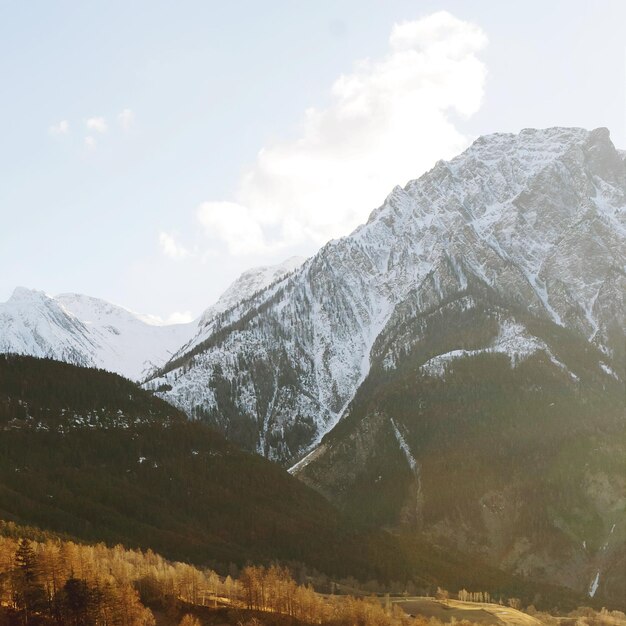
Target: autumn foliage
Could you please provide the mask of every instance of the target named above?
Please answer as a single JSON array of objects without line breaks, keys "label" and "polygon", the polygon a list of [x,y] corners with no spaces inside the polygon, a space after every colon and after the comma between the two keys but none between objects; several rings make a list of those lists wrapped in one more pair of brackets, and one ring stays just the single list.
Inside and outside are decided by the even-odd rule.
[{"label": "autumn foliage", "polygon": [[[278,614],[291,618],[290,624],[316,624],[398,626],[418,623],[396,607],[389,605],[385,608],[377,598],[357,599],[347,596],[325,596],[315,592],[311,585],[298,585],[287,568],[278,565],[244,567],[238,579],[218,576],[214,571],[176,562],[170,562],[151,551],[129,550],[119,545],[111,548],[103,544],[85,545],[50,537],[37,541],[5,536],[0,538],[0,624],[13,624],[23,626],[42,624],[58,624],[74,626],[152,626],[156,623],[153,612],[148,606],[155,607],[167,615],[168,606],[226,608],[250,613],[250,622],[263,623],[257,615]],[[188,612],[179,619],[171,618],[171,623],[183,623],[187,626],[197,626],[201,621]]]}]

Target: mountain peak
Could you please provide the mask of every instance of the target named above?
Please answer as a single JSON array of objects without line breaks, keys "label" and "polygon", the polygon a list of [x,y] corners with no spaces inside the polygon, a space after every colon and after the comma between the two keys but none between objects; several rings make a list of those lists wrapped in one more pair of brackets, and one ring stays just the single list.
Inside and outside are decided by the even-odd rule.
[{"label": "mountain peak", "polygon": [[[277,289],[260,290],[253,270],[240,278],[250,297],[243,306],[229,308],[230,288],[219,304],[224,316],[210,318],[198,337],[164,368],[160,381],[172,386],[167,398],[188,412],[219,416],[235,405],[239,422],[232,430],[245,433],[243,444],[284,462],[293,459],[316,442],[340,420],[369,371],[380,342],[409,314],[420,316],[462,296],[471,286],[484,296],[525,308],[530,316],[576,331],[608,353],[622,348],[615,338],[621,279],[614,269],[625,264],[623,240],[626,194],[626,173],[623,160],[614,149],[606,129],[554,128],[525,130],[516,135],[499,133],[478,138],[464,153],[447,162],[440,162],[431,170],[402,188],[396,187],[370,219],[351,234],[326,245]],[[214,392],[208,381],[226,379],[229,396]],[[408,347],[398,340],[398,354]]]},{"label": "mountain peak", "polygon": [[540,166],[547,161],[558,157],[575,145],[584,144],[592,138],[610,142],[608,129],[600,128],[593,131],[575,127],[551,127],[546,129],[534,128],[528,128],[521,130],[518,134],[508,133],[497,133],[479,136],[466,151],[451,161],[452,164],[471,157],[487,161],[493,161],[505,158],[516,158],[526,165],[533,163]]},{"label": "mountain peak", "polygon": [[57,359],[80,365],[95,366],[138,380],[149,370],[164,363],[176,349],[188,341],[194,330],[194,325],[163,326],[150,323],[141,316],[101,299],[74,293],[68,293],[52,297],[41,291],[17,286],[8,302],[0,304],[0,352],[10,352]]},{"label": "mountain peak", "polygon": [[240,302],[250,297],[255,293],[300,267],[306,259],[300,256],[292,256],[277,264],[255,267],[245,271],[224,291],[215,304],[206,309],[202,315],[199,324],[200,328],[204,327],[217,315],[226,311]]},{"label": "mountain peak", "polygon": [[28,288],[21,286],[17,286],[14,290],[8,302],[16,302],[35,301],[39,301],[49,299],[49,296],[43,291]]}]

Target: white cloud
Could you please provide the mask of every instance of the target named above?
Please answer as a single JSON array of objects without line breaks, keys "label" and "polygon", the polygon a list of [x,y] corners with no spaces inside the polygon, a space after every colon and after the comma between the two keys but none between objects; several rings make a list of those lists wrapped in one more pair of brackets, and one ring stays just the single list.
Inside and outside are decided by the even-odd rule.
[{"label": "white cloud", "polygon": [[173,236],[165,232],[161,232],[159,235],[159,241],[162,252],[167,256],[173,259],[181,259],[189,256],[189,251],[183,246],[177,243]]},{"label": "white cloud", "polygon": [[87,119],[86,123],[87,129],[95,131],[99,133],[105,133],[108,127],[104,118],[102,117],[92,117]]},{"label": "white cloud", "polygon": [[84,140],[84,144],[86,149],[90,150],[94,150],[96,147],[96,141],[94,137],[92,136],[86,136]]},{"label": "white cloud", "polygon": [[438,12],[422,19],[396,24],[391,32],[388,53],[380,60],[366,59],[356,63],[352,72],[339,77],[331,87],[331,103],[327,108],[306,110],[299,137],[261,148],[253,166],[242,178],[231,202],[205,202],[198,209],[197,216],[208,235],[223,240],[231,253],[242,254],[276,250],[293,245],[322,244],[330,238],[346,234],[364,220],[395,186],[417,177],[441,158],[450,158],[469,144],[469,138],[461,133],[449,117],[454,114],[466,117],[476,113],[482,102],[486,68],[476,55],[488,42],[480,27],[460,20],[446,12]]},{"label": "white cloud", "polygon": [[265,240],[263,231],[253,210],[233,202],[214,202],[203,202],[197,209],[197,217],[209,238],[223,240],[227,246],[229,251],[233,254],[260,253],[268,251],[269,247]]},{"label": "white cloud", "polygon": [[57,124],[53,125],[49,127],[49,133],[52,135],[66,135],[69,131],[69,122],[66,120],[62,120]]},{"label": "white cloud", "polygon": [[118,121],[122,128],[122,129],[126,131],[130,129],[134,121],[134,113],[130,108],[125,108],[118,116]]}]

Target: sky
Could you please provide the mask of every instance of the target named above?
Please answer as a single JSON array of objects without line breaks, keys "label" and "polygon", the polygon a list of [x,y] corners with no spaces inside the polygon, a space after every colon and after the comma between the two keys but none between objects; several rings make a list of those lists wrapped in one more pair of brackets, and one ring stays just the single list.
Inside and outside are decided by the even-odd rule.
[{"label": "sky", "polygon": [[312,255],[325,241],[348,234],[382,203],[393,187],[420,176],[440,158],[452,158],[479,135],[548,126],[609,127],[615,145],[626,149],[626,3],[621,0],[528,0],[524,2],[411,0],[259,1],[104,1],[0,1],[0,301],[6,300],[18,284],[53,294],[77,291],[170,321],[184,321],[199,315],[244,269],[277,262],[293,255]]}]

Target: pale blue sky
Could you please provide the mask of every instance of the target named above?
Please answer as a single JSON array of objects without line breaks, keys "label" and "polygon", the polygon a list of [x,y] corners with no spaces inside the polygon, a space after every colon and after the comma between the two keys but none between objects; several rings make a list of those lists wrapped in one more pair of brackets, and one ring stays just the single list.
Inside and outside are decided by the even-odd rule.
[{"label": "pale blue sky", "polygon": [[[98,296],[133,309],[167,317],[176,311],[199,314],[244,268],[280,260],[294,253],[311,254],[326,235],[338,236],[380,204],[392,186],[419,176],[433,158],[446,155],[459,142],[486,133],[550,125],[609,126],[615,144],[626,149],[626,2],[617,0],[542,2],[362,0],[344,1],[191,2],[128,1],[74,2],[0,0],[0,301],[7,299],[17,284],[54,293],[73,291]],[[380,128],[407,122],[406,113],[383,114],[375,132],[357,125],[353,144],[337,137],[341,149],[359,151],[359,159],[337,180],[330,181],[323,159],[334,156],[334,133],[352,132],[339,124],[331,87],[342,74],[357,76],[367,100],[380,83],[400,102],[411,97],[428,100],[428,86],[421,83],[419,95],[392,81],[425,76],[395,72],[405,58],[389,42],[394,24],[415,21],[445,9],[465,27],[448,21],[443,39],[462,29],[463,57],[470,65],[467,90],[455,76],[437,113],[454,129],[442,147],[418,125],[407,130],[406,145],[397,129],[390,140]],[[397,154],[378,186],[364,187],[345,216],[322,194],[327,187],[344,205],[358,182],[359,166],[376,168],[378,155],[367,155],[368,145],[380,153],[382,145]],[[310,162],[311,139],[303,149],[300,139],[323,127],[321,145]],[[313,181],[280,168],[311,162]],[[306,202],[307,196],[329,208],[323,219]],[[293,195],[293,187],[308,190],[319,175],[320,189]],[[133,117],[125,130],[118,116],[128,108]],[[307,125],[305,111],[313,107],[320,115]],[[241,177],[247,171],[255,172],[253,188]],[[233,211],[234,219],[226,223],[217,211]],[[355,62],[368,58],[372,64],[355,71]],[[256,154],[265,147],[266,162]],[[441,33],[428,22],[427,32]]]}]

